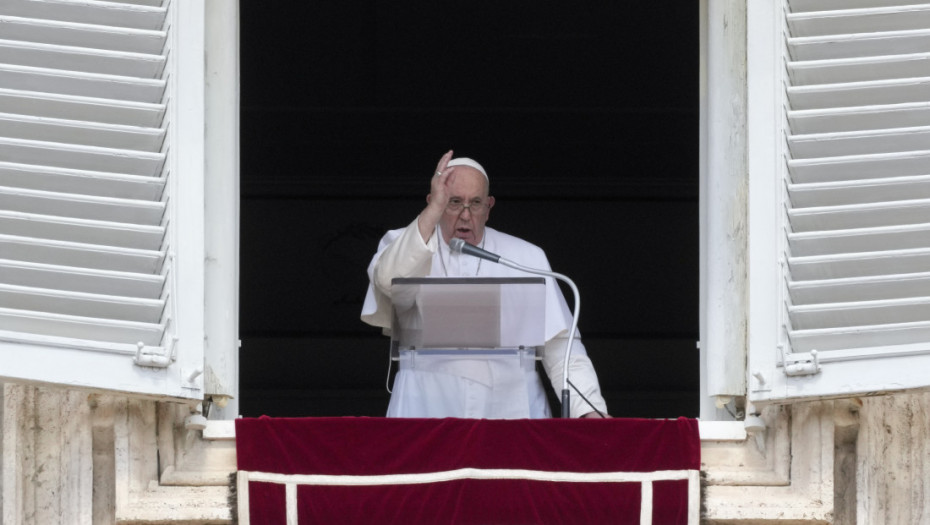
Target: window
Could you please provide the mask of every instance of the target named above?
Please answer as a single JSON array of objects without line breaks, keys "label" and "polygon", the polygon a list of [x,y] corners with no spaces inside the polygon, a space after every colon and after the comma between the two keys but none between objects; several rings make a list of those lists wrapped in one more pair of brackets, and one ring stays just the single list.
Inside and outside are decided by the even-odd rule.
[{"label": "window", "polygon": [[930,364],[930,80],[930,7],[924,4],[886,6],[881,0],[840,3],[828,0],[786,0],[785,6],[751,3],[747,5],[748,49],[749,293],[749,396],[755,402],[852,395],[924,387],[930,383],[924,372]]},{"label": "window", "polygon": [[203,396],[204,294],[204,6],[199,3],[166,0],[149,5],[10,0],[0,10],[0,222],[0,379],[32,381],[197,400]]}]

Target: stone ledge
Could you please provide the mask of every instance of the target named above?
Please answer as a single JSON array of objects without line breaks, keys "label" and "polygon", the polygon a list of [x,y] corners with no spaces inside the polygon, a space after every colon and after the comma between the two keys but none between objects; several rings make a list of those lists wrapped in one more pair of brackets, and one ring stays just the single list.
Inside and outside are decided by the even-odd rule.
[{"label": "stone ledge", "polygon": [[167,487],[154,482],[143,493],[130,494],[130,504],[116,510],[116,523],[120,525],[149,525],[162,524],[183,525],[187,524],[226,525],[232,523],[232,514],[229,504],[230,491],[228,487]]}]

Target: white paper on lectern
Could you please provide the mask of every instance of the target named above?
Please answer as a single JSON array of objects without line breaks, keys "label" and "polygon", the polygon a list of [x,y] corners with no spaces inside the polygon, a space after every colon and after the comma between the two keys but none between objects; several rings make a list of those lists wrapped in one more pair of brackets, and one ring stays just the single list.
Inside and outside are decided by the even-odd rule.
[{"label": "white paper on lectern", "polygon": [[395,315],[392,337],[402,348],[447,348],[484,349],[530,347],[542,348],[545,344],[545,280],[541,278],[420,278],[395,280],[392,293]]},{"label": "white paper on lectern", "polygon": [[501,346],[501,295],[499,286],[481,284],[471,285],[438,284],[421,286],[418,304],[418,310],[422,320],[421,348],[497,348]]}]

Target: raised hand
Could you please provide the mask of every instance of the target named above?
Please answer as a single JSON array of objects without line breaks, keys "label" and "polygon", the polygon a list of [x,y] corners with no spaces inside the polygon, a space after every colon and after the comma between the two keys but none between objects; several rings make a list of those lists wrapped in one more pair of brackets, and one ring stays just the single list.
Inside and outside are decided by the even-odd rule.
[{"label": "raised hand", "polygon": [[444,210],[451,196],[449,190],[454,180],[454,167],[447,166],[454,152],[450,150],[442,156],[437,165],[435,173],[431,180],[431,189],[428,201],[438,211]]},{"label": "raised hand", "polygon": [[424,242],[428,242],[441,218],[451,196],[451,185],[454,180],[454,167],[447,167],[454,151],[450,150],[441,157],[431,180],[431,190],[426,199],[428,204],[418,218],[418,228]]}]

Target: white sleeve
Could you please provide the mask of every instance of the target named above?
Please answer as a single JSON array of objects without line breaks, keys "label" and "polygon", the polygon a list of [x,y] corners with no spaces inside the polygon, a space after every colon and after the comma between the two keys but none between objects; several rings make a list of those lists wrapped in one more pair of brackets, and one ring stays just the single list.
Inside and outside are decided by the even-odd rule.
[{"label": "white sleeve", "polygon": [[398,277],[422,277],[430,274],[432,257],[438,246],[435,234],[427,243],[423,241],[419,231],[417,218],[403,230],[390,232],[383,237],[376,252],[368,268],[369,285],[362,311],[361,318],[365,323],[389,329],[391,321],[391,280]]},{"label": "white sleeve", "polygon": [[[601,412],[607,414],[606,402],[602,396],[597,376],[592,363],[580,338],[576,337],[572,349],[569,370],[569,381],[576,386],[583,396]],[[559,335],[547,341],[545,347],[545,354],[543,358],[543,365],[555,391],[560,400],[563,383],[564,357],[568,338],[564,331]],[[570,386],[570,417],[579,417],[595,410]]]}]

